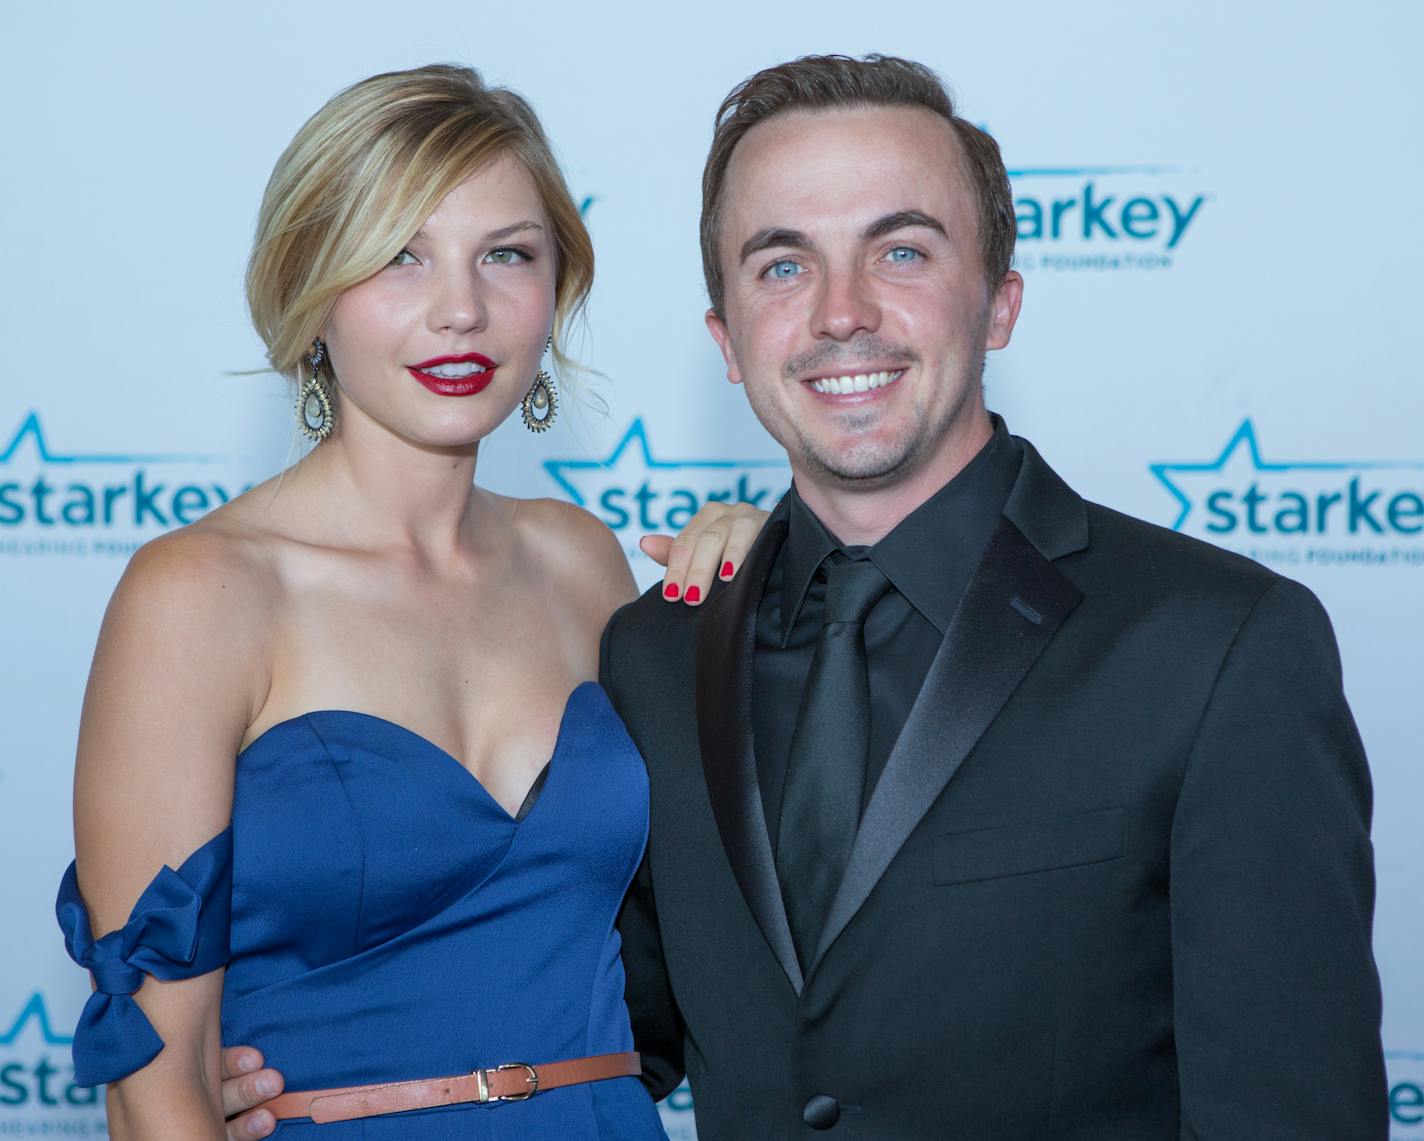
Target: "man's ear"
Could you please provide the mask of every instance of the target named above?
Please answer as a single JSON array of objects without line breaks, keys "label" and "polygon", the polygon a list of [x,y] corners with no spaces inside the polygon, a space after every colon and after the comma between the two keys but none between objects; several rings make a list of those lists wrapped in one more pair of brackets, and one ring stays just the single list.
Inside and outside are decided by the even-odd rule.
[{"label": "man's ear", "polygon": [[1016,271],[1010,270],[1000,282],[991,299],[990,322],[986,336],[985,350],[1001,349],[1008,345],[1020,310],[1024,284],[1022,276]]},{"label": "man's ear", "polygon": [[723,355],[727,368],[727,379],[736,385],[742,382],[742,376],[736,360],[735,352],[727,325],[714,309],[709,308],[705,315],[705,323]]}]

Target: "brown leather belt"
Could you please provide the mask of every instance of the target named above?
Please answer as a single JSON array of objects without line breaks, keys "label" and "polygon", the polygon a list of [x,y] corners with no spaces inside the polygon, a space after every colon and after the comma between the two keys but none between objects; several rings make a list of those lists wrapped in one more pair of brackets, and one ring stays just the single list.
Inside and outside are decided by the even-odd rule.
[{"label": "brown leather belt", "polygon": [[526,1100],[538,1092],[581,1083],[641,1074],[640,1055],[634,1051],[541,1064],[509,1063],[456,1076],[360,1086],[285,1093],[260,1105],[279,1119],[309,1117],[318,1124],[455,1104]]}]

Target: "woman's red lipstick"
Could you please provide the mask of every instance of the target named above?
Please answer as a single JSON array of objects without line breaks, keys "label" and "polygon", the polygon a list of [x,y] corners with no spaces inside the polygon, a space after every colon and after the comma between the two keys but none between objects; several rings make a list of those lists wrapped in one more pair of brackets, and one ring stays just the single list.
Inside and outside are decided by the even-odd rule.
[{"label": "woman's red lipstick", "polygon": [[[459,355],[448,355],[430,359],[407,367],[407,371],[428,390],[439,395],[460,397],[477,394],[486,388],[492,380],[497,366],[496,362],[477,352]],[[459,376],[442,376],[429,371],[444,366],[455,366],[474,365],[480,370]]]}]

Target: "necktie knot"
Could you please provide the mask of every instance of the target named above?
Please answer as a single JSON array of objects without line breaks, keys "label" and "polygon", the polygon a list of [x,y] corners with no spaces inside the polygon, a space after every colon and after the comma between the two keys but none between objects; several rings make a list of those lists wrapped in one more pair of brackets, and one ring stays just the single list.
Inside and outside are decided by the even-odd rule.
[{"label": "necktie knot", "polygon": [[863,624],[870,610],[889,589],[889,581],[874,563],[864,558],[832,557],[826,563],[826,597],[823,614],[823,624],[848,623]]}]

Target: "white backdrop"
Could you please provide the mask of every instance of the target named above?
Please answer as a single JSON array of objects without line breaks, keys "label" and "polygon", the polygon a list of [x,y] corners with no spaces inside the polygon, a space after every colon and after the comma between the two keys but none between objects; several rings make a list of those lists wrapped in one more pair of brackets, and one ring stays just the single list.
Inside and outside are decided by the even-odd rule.
[{"label": "white backdrop", "polygon": [[[241,276],[261,191],[274,160],[298,125],[338,88],[374,72],[439,60],[468,62],[528,95],[541,113],[589,219],[600,261],[583,360],[607,376],[607,419],[566,399],[562,423],[537,439],[511,421],[483,449],[479,477],[503,492],[573,495],[614,525],[630,548],[647,519],[678,524],[687,505],[726,491],[773,499],[787,475],[705,333],[696,237],[699,179],[714,110],[731,84],[764,65],[813,50],[910,54],[947,76],[966,114],[996,134],[1015,177],[1027,295],[1014,345],[990,361],[990,402],[1089,498],[1252,554],[1313,587],[1336,619],[1350,696],[1372,761],[1376,788],[1377,938],[1397,1139],[1424,1138],[1424,992],[1418,705],[1424,609],[1424,402],[1417,345],[1423,239],[1413,193],[1424,177],[1416,115],[1424,100],[1424,7],[1414,0],[1338,5],[976,3],[722,0],[717,5],[576,5],[347,0],[208,6],[150,2],[10,7],[0,19],[0,89],[6,109],[0,203],[5,370],[0,401],[0,1136],[98,1136],[103,1113],[69,1082],[67,1039],[88,988],[64,956],[51,911],[55,887],[72,850],[68,788],[83,683],[103,605],[133,546],[270,474],[294,455],[289,395],[276,378],[231,375],[262,363],[241,302]],[[664,1111],[674,1141],[693,1137],[685,1094]]]}]

